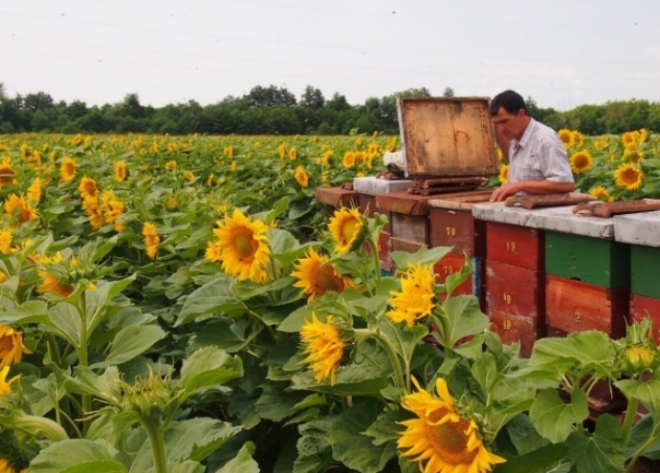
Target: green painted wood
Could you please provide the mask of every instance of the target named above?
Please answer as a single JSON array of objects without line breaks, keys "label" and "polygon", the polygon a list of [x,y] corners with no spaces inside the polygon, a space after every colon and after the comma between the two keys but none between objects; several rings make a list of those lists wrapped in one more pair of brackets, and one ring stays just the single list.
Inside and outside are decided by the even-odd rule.
[{"label": "green painted wood", "polygon": [[656,298],[660,298],[660,280],[658,277],[658,270],[660,267],[660,248],[636,245],[631,245],[631,293]]},{"label": "green painted wood", "polygon": [[546,231],[545,244],[546,250],[545,261],[546,273],[603,287],[609,288],[630,287],[630,246],[613,240],[596,238],[550,231]]}]

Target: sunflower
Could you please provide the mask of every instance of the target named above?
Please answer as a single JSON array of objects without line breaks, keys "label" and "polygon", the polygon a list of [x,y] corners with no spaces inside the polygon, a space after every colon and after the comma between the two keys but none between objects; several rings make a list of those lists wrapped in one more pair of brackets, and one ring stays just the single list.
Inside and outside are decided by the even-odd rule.
[{"label": "sunflower", "polygon": [[609,192],[608,191],[605,187],[601,186],[596,186],[589,191],[589,194],[595,197],[600,200],[606,201],[607,200],[609,196]]},{"label": "sunflower", "polygon": [[576,174],[580,174],[589,170],[593,167],[593,159],[589,152],[585,150],[582,150],[571,155],[570,160],[569,158],[571,170]]},{"label": "sunflower", "polygon": [[158,247],[160,244],[160,238],[154,224],[147,222],[145,222],[142,230],[142,234],[145,238],[145,244],[147,256],[152,260],[156,258],[158,253]]},{"label": "sunflower", "polygon": [[177,205],[177,201],[176,197],[172,196],[171,196],[167,198],[165,202],[165,207],[170,210],[176,209]]},{"label": "sunflower", "polygon": [[642,151],[634,150],[629,156],[629,158],[630,162],[634,163],[638,163],[638,162],[643,160],[644,158],[644,154]]},{"label": "sunflower", "polygon": [[28,354],[32,353],[23,345],[21,332],[16,331],[11,327],[4,325],[0,325],[0,367],[5,367],[20,362],[23,354]]},{"label": "sunflower", "polygon": [[393,291],[390,292],[391,298],[389,302],[393,309],[385,314],[396,323],[405,321],[409,326],[413,326],[416,320],[428,316],[435,306],[433,300],[435,297],[434,286],[435,282],[431,265],[422,266],[421,264],[410,265],[408,270],[401,277],[401,292]]},{"label": "sunflower", "polygon": [[0,186],[14,182],[15,172],[11,165],[11,160],[5,159],[0,166]]},{"label": "sunflower", "polygon": [[309,177],[303,165],[298,165],[294,173],[295,179],[300,186],[304,188],[308,187],[309,183]]},{"label": "sunflower", "polygon": [[358,248],[364,238],[366,230],[366,226],[364,225],[363,218],[358,209],[354,208],[350,209],[344,208],[335,211],[334,215],[329,220],[328,228],[335,242],[335,251],[339,254],[347,253]]},{"label": "sunflower", "polygon": [[211,173],[208,177],[206,181],[206,186],[209,187],[213,186],[215,179],[215,174],[213,173]]},{"label": "sunflower", "polygon": [[296,149],[292,147],[289,151],[288,155],[290,160],[295,160],[297,157],[297,153]]},{"label": "sunflower", "polygon": [[120,160],[115,164],[114,173],[115,177],[117,181],[121,182],[125,180],[127,176],[127,168],[126,163],[124,160]]},{"label": "sunflower", "polygon": [[640,145],[646,142],[646,141],[648,137],[648,130],[644,128],[643,127],[640,131],[639,129],[639,137],[638,142]]},{"label": "sunflower", "polygon": [[267,268],[270,262],[270,249],[268,245],[268,227],[261,221],[251,222],[240,210],[235,209],[232,217],[227,216],[224,222],[218,222],[218,228],[213,231],[218,238],[219,244],[222,249],[222,268],[228,274],[235,277],[240,281],[248,279],[254,282],[261,283],[268,280]]},{"label": "sunflower", "polygon": [[189,182],[195,179],[195,177],[193,173],[191,171],[187,170],[183,172],[183,175],[185,180]]},{"label": "sunflower", "polygon": [[378,154],[378,144],[374,143],[370,143],[368,147],[368,151],[367,152],[370,157],[372,157]]},{"label": "sunflower", "polygon": [[346,168],[350,168],[354,166],[355,162],[355,155],[356,154],[351,151],[349,151],[345,153],[342,164]]},{"label": "sunflower", "polygon": [[165,167],[166,171],[173,171],[177,169],[177,163],[175,160],[171,160],[167,162],[166,161]]},{"label": "sunflower", "polygon": [[330,315],[324,324],[317,319],[316,313],[312,313],[312,322],[306,321],[300,332],[300,336],[307,356],[305,362],[310,364],[310,369],[316,372],[315,381],[319,383],[330,376],[330,384],[334,385],[336,381],[336,370],[342,358],[347,343],[341,339],[339,331],[333,324],[333,319]]},{"label": "sunflower", "polygon": [[277,148],[278,152],[280,158],[284,158],[286,153],[286,145],[285,143],[281,143]]},{"label": "sunflower", "polygon": [[96,182],[93,178],[87,177],[82,177],[78,190],[80,194],[83,199],[91,198],[95,198],[99,195],[100,191]]},{"label": "sunflower", "polygon": [[83,141],[83,138],[81,134],[76,134],[70,141],[71,145],[76,146],[80,145]]},{"label": "sunflower", "polygon": [[17,210],[17,214],[20,222],[23,223],[39,218],[33,207],[21,196],[20,197],[12,193],[7,198],[4,204],[6,214],[11,215]]},{"label": "sunflower", "polygon": [[639,135],[640,135],[639,131],[632,131],[623,133],[621,138],[622,142],[627,149],[630,146],[636,146],[639,139]]},{"label": "sunflower", "polygon": [[73,293],[74,289],[73,285],[59,280],[57,276],[51,274],[43,270],[39,270],[38,274],[42,279],[42,283],[37,288],[37,292],[44,294],[47,293],[55,293],[63,297],[67,297]]},{"label": "sunflower", "polygon": [[237,167],[237,163],[234,159],[230,165],[231,172],[232,171],[236,171]]},{"label": "sunflower", "polygon": [[572,131],[571,134],[571,143],[573,147],[578,148],[583,146],[584,142],[584,138],[582,134],[578,131]]},{"label": "sunflower", "polygon": [[0,229],[0,252],[7,254],[12,252],[11,246],[13,235],[13,230],[11,227]]},{"label": "sunflower", "polygon": [[627,189],[625,190],[637,190],[641,186],[644,176],[643,171],[632,163],[619,165],[614,174],[617,186]]},{"label": "sunflower", "polygon": [[346,288],[353,285],[349,278],[340,274],[335,270],[334,266],[325,264],[330,259],[326,256],[320,255],[313,249],[310,249],[306,257],[298,260],[294,264],[295,271],[290,274],[299,280],[292,286],[304,289],[305,294],[309,295],[308,301],[314,300],[329,291],[340,293]]},{"label": "sunflower", "polygon": [[[16,376],[7,382],[6,378],[9,372],[10,368],[9,366],[5,366],[0,369],[0,397],[6,394],[11,393],[11,383],[18,379],[19,376]],[[0,473],[3,471],[0,467]]]},{"label": "sunflower", "polygon": [[223,153],[224,155],[228,157],[232,157],[234,153],[233,146],[228,146],[224,148]]},{"label": "sunflower", "polygon": [[62,179],[68,182],[72,181],[75,177],[76,172],[77,168],[77,163],[73,158],[67,157],[62,162],[59,173]]},{"label": "sunflower", "polygon": [[43,189],[43,180],[37,176],[33,181],[28,188],[27,195],[28,199],[38,202],[41,200]]},{"label": "sunflower", "polygon": [[558,131],[558,135],[561,140],[566,147],[570,147],[571,143],[572,134],[570,130],[566,129],[561,129]]},{"label": "sunflower", "polygon": [[94,229],[98,229],[102,227],[105,221],[103,213],[98,201],[98,197],[87,197],[83,199],[82,206],[86,213],[89,219],[91,225]]},{"label": "sunflower", "polygon": [[500,169],[500,172],[498,178],[500,183],[502,184],[506,184],[508,180],[508,175],[509,165],[507,164],[503,164]]},{"label": "sunflower", "polygon": [[207,243],[207,248],[205,252],[204,258],[209,261],[214,262],[222,262],[222,249],[217,241],[211,241]]},{"label": "sunflower", "polygon": [[360,151],[355,153],[355,162],[358,164],[362,164],[364,163],[366,158],[366,154],[364,152]]},{"label": "sunflower", "polygon": [[485,473],[491,471],[494,464],[503,463],[507,460],[488,451],[484,445],[474,421],[466,419],[456,412],[454,403],[449,393],[445,379],[438,378],[436,382],[437,397],[421,389],[414,377],[413,381],[419,392],[405,395],[401,404],[403,408],[416,414],[417,418],[400,423],[407,428],[401,434],[397,444],[400,449],[408,449],[400,455],[418,463],[421,471],[428,473]]}]

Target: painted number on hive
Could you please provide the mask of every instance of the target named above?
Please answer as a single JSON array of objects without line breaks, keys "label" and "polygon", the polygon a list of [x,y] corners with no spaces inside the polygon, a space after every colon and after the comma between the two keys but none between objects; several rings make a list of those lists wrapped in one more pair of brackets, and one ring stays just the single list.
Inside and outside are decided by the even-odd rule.
[{"label": "painted number on hive", "polygon": [[516,245],[515,241],[507,241],[506,243],[507,251],[514,252],[516,251]]}]

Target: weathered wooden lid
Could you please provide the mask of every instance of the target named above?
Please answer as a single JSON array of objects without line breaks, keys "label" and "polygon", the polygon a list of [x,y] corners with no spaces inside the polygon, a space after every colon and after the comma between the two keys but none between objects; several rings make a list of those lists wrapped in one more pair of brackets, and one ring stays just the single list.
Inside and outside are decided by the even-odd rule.
[{"label": "weathered wooden lid", "polygon": [[400,97],[397,103],[402,143],[407,158],[408,172],[409,176],[483,176],[497,174],[498,170],[494,134],[488,109],[489,98],[410,98]]}]

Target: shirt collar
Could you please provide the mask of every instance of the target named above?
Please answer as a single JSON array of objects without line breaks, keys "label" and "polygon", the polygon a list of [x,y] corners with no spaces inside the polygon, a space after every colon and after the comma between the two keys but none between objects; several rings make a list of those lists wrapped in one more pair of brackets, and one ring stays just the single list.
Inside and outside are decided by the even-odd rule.
[{"label": "shirt collar", "polygon": [[530,116],[530,121],[523,134],[519,142],[515,141],[515,149],[521,148],[525,148],[531,138],[531,136],[534,132],[537,126],[537,122],[532,118]]}]

